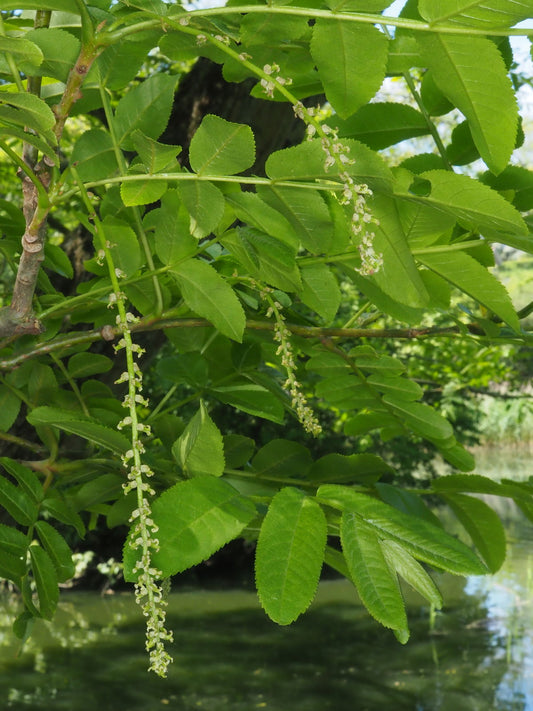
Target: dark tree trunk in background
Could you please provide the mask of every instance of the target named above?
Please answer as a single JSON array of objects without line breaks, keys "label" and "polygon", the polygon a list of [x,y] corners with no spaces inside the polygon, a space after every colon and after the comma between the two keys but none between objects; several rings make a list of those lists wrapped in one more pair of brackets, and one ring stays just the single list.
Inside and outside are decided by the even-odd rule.
[{"label": "dark tree trunk in background", "polygon": [[254,133],[256,144],[256,162],[248,173],[263,176],[265,162],[271,152],[300,142],[304,135],[304,124],[296,119],[291,106],[285,103],[259,99],[249,95],[256,81],[251,78],[240,83],[229,83],[224,80],[221,66],[205,58],[200,58],[179,84],[169,124],[160,141],[165,143],[183,146],[182,162],[188,164],[188,149],[191,138],[206,114],[215,114],[229,121],[250,125]]}]

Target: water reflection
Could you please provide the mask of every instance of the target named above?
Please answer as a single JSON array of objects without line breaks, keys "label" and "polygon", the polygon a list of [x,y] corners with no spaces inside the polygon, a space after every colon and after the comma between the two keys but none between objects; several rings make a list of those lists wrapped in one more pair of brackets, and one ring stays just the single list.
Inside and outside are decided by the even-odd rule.
[{"label": "water reflection", "polygon": [[171,595],[168,620],[175,633],[174,662],[167,681],[148,675],[142,622],[131,595],[105,596],[69,592],[64,599],[55,625],[43,623],[17,658],[9,626],[17,604],[8,598],[0,608],[0,708],[28,711],[52,708],[56,711],[154,711],[166,708],[182,711],[251,711],[255,709],[317,711],[533,711],[533,609],[531,599],[533,580],[533,530],[507,502],[499,509],[511,537],[507,560],[499,574],[490,578],[438,578],[448,606],[430,623],[429,611],[418,597],[407,593],[412,639],[404,648],[354,604],[354,588],[345,581],[323,582],[314,608],[295,625],[281,629],[269,621],[260,610],[254,592],[190,592]]},{"label": "water reflection", "polygon": [[[202,708],[212,711],[248,711],[255,709],[313,711],[371,711],[387,709],[402,711],[485,711],[489,709],[527,709],[528,688],[517,686],[518,672],[506,656],[507,636],[492,622],[490,594],[471,583],[463,596],[457,580],[452,580],[449,592],[454,604],[438,617],[433,634],[429,634],[427,609],[411,606],[412,640],[405,648],[397,644],[390,633],[373,624],[359,608],[353,606],[353,591],[347,583],[330,582],[322,586],[316,607],[293,627],[279,628],[269,622],[258,608],[253,593],[194,593],[172,596],[169,619],[176,636],[173,652],[175,660],[169,679],[162,681],[147,674],[143,645],[144,633],[130,596],[101,599],[91,595],[73,595],[61,609],[61,627],[46,626],[16,660],[7,648],[2,655],[1,708],[116,711],[117,707],[130,711],[154,711],[164,706],[185,711]],[[521,657],[526,660],[530,642]]]}]

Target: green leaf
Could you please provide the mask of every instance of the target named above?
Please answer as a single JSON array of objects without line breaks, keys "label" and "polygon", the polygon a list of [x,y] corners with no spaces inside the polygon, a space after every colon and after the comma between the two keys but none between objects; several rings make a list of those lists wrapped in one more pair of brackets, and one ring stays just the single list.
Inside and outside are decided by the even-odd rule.
[{"label": "green leaf", "polygon": [[453,446],[444,448],[445,447],[439,446],[440,452],[444,459],[455,468],[463,472],[471,472],[475,467],[475,457],[462,445],[456,442]]},{"label": "green leaf", "polygon": [[215,230],[223,217],[225,204],[223,194],[217,186],[210,182],[194,180],[196,181],[182,181],[178,186],[179,195],[191,217],[191,233],[198,238],[203,238]]},{"label": "green leaf", "polygon": [[67,370],[71,377],[78,379],[83,378],[97,374],[108,372],[113,366],[113,361],[106,356],[94,353],[87,352],[83,352],[71,356],[68,362]]},{"label": "green leaf", "polygon": [[300,271],[297,265],[295,248],[278,239],[253,228],[244,227],[226,232],[221,242],[244,267],[254,277],[283,291],[299,291],[302,287]]},{"label": "green leaf", "polygon": [[42,485],[37,476],[32,470],[13,460],[6,457],[1,457],[0,463],[6,471],[14,477],[21,488],[36,504],[42,501],[44,491]]},{"label": "green leaf", "polygon": [[[162,196],[166,192],[168,184],[166,180],[156,179],[151,176],[146,176],[146,180],[126,181],[121,184],[120,192],[123,203],[128,207],[148,204],[157,202]],[[133,166],[128,172],[128,175],[145,175],[145,171],[137,166]]]},{"label": "green leaf", "polygon": [[350,373],[350,365],[341,356],[335,353],[327,352],[321,352],[310,357],[306,364],[306,370],[312,371],[317,373],[324,377],[336,376],[341,375],[345,375]]},{"label": "green leaf", "polygon": [[45,155],[57,167],[59,167],[59,159],[57,153],[51,145],[36,135],[27,132],[14,126],[5,124],[0,126],[0,134],[14,137],[20,141],[31,144]]},{"label": "green leaf", "polygon": [[[215,477],[205,476],[178,483],[163,493],[152,505],[152,517],[159,530],[157,534],[160,544],[160,550],[153,554],[152,565],[161,571],[163,577],[174,575],[202,562],[207,559],[223,546],[238,536],[249,522],[255,517],[256,511],[251,501],[240,495],[229,483]],[[136,579],[132,569],[135,563],[135,553],[127,544],[124,550],[125,579],[130,582]]]},{"label": "green leaf", "polygon": [[78,14],[78,6],[75,0],[2,0],[2,10],[53,10],[68,13]]},{"label": "green leaf", "polygon": [[285,188],[273,185],[271,186],[258,186],[258,194],[272,207],[278,210],[287,218],[298,236],[303,246],[313,254],[321,254],[327,251],[333,238],[333,228],[328,207],[318,192],[301,188]]},{"label": "green leaf", "polygon": [[294,249],[298,248],[298,239],[289,221],[279,212],[262,200],[256,193],[245,192],[231,193],[225,196],[226,201],[232,208],[238,219],[262,232],[274,237]]},{"label": "green leaf", "polygon": [[327,527],[325,515],[319,505],[298,489],[291,487],[285,487],[278,492],[271,501],[268,511],[262,524],[257,544],[255,566],[256,585],[260,601],[267,615],[274,621],[281,625],[290,624],[309,607],[315,595],[323,561],[327,535]]},{"label": "green leaf", "polygon": [[71,499],[65,499],[57,490],[47,497],[42,503],[42,510],[47,512],[50,516],[60,522],[74,527],[81,538],[85,535],[85,526],[80,516],[73,507]]},{"label": "green leaf", "polygon": [[265,388],[258,384],[253,383],[247,382],[236,382],[230,385],[210,388],[210,392],[219,400],[252,415],[256,416],[281,424],[284,419],[284,409],[283,404],[275,395]]},{"label": "green leaf", "polygon": [[115,113],[114,126],[118,141],[124,150],[133,150],[135,146],[131,134],[137,129],[150,138],[157,139],[163,132],[167,125],[171,112],[177,77],[157,72],[129,91],[120,99]]},{"label": "green leaf", "polygon": [[80,50],[80,41],[70,32],[58,28],[52,27],[50,28],[38,28],[30,31],[26,34],[26,38],[36,44],[40,49],[43,58],[43,62],[37,62],[35,68],[28,69],[27,74],[52,77],[66,84],[68,76],[78,57]]},{"label": "green leaf", "polygon": [[344,512],[341,519],[341,539],[343,551],[351,578],[357,589],[361,600],[371,615],[379,622],[386,627],[399,630],[408,631],[408,626],[404,603],[400,590],[396,574],[392,572],[383,551],[376,529],[364,521],[362,517],[352,512]]},{"label": "green leaf", "polygon": [[223,436],[224,446],[224,454],[226,462],[226,466],[230,469],[235,469],[245,465],[252,458],[255,448],[255,442],[251,438],[236,434],[228,434]]},{"label": "green leaf", "polygon": [[426,135],[430,132],[426,119],[420,112],[408,105],[395,102],[377,102],[364,105],[352,116],[344,121],[330,121],[338,127],[340,137],[352,138],[362,142],[374,150],[379,150],[408,139]]},{"label": "green leaf", "polygon": [[110,501],[114,501],[123,494],[122,487],[124,480],[120,475],[109,473],[94,477],[82,485],[78,491],[72,496],[71,500],[74,506],[80,511],[90,510],[98,505]]},{"label": "green leaf", "polygon": [[55,117],[52,111],[45,101],[32,94],[15,92],[0,91],[0,122],[3,119],[9,123],[13,123],[34,129],[37,133],[49,131],[55,124]]},{"label": "green leaf", "polygon": [[38,514],[38,506],[34,499],[21,487],[15,485],[4,477],[0,477],[0,504],[16,522],[26,526],[32,526],[36,519]]},{"label": "green leaf", "polygon": [[497,513],[484,502],[477,498],[462,494],[446,494],[445,500],[469,535],[491,572],[496,573],[500,568],[505,560],[506,548],[506,539],[505,530]]},{"label": "green leaf", "polygon": [[421,495],[408,491],[392,484],[388,484],[383,482],[377,482],[374,487],[380,497],[384,502],[409,515],[418,517],[440,527],[441,523],[437,517],[426,505],[423,500]]},{"label": "green leaf", "polygon": [[349,483],[367,486],[374,484],[383,474],[393,473],[394,470],[379,457],[372,454],[361,454],[343,455],[336,453],[326,455],[315,461],[309,474],[311,480],[320,484],[331,482],[336,483]]},{"label": "green leaf", "polygon": [[500,192],[511,200],[512,204],[520,211],[527,211],[533,209],[533,171],[517,165],[512,165],[507,168],[497,176],[488,172],[480,177],[481,182]]},{"label": "green leaf", "polygon": [[196,259],[190,259],[172,268],[171,273],[178,283],[184,300],[189,308],[200,316],[207,319],[223,334],[237,341],[242,341],[245,324],[245,315],[242,307],[232,288],[214,268],[202,260]]},{"label": "green leaf", "polygon": [[342,164],[342,169],[335,165],[328,168],[325,165],[325,153],[320,139],[311,140],[288,148],[273,152],[266,161],[265,170],[268,176],[274,180],[291,180],[295,181],[314,180],[330,180],[336,178],[342,183],[341,173],[348,173],[356,183],[365,183],[374,191],[388,193],[392,191],[393,180],[392,174],[382,157],[358,141],[347,138],[342,141],[343,152],[354,162],[350,164]]},{"label": "green leaf", "polygon": [[181,151],[181,147],[177,146],[162,144],[145,135],[139,130],[134,130],[131,135],[134,146],[142,162],[150,174],[157,173],[163,170],[170,165],[174,165],[176,158]]},{"label": "green leaf", "polygon": [[122,434],[76,412],[70,412],[54,407],[43,406],[34,409],[27,418],[31,425],[46,425],[56,427],[69,433],[77,435],[87,440],[112,451],[118,454],[124,454],[131,446],[129,440]]},{"label": "green leaf", "polygon": [[284,439],[273,439],[260,449],[252,461],[252,466],[259,477],[287,478],[292,477],[305,478],[312,464],[311,454],[307,448],[298,442]]},{"label": "green leaf", "polygon": [[244,171],[253,165],[255,158],[255,142],[251,128],[245,124],[233,123],[214,115],[208,114],[203,119],[191,141],[189,152],[190,165],[194,171],[200,175],[233,175]]},{"label": "green leaf", "polygon": [[19,413],[22,401],[13,391],[5,386],[0,385],[0,431],[4,432],[8,432],[14,423]]},{"label": "green leaf", "polygon": [[319,398],[323,398],[332,405],[341,409],[351,410],[366,407],[373,409],[379,405],[379,397],[375,395],[372,390],[367,387],[354,374],[348,375],[335,376],[326,378],[318,383],[315,388],[315,395]]},{"label": "green leaf", "polygon": [[104,229],[106,240],[110,245],[110,250],[115,268],[118,268],[126,277],[133,276],[143,264],[143,258],[138,237],[130,226],[124,221],[110,216],[106,216],[102,224]]},{"label": "green leaf", "polygon": [[207,361],[196,353],[183,353],[163,358],[157,363],[157,375],[173,383],[179,384],[185,382],[197,389],[202,389],[207,386],[209,379],[209,369]]},{"label": "green leaf", "polygon": [[384,427],[395,426],[398,422],[396,418],[391,415],[379,412],[380,413],[361,413],[345,421],[344,430],[345,434],[349,436],[358,436]]},{"label": "green leaf", "polygon": [[390,540],[382,540],[381,546],[386,559],[391,569],[393,569],[412,587],[437,609],[441,609],[443,601],[440,592],[432,579],[420,563],[413,558],[401,545],[394,541]]},{"label": "green leaf", "polygon": [[311,53],[314,60],[328,100],[341,118],[346,118],[371,99],[380,87],[385,76],[388,48],[388,41],[385,35],[373,26],[344,22],[340,20],[318,18],[314,26],[311,47]]},{"label": "green leaf", "polygon": [[299,295],[303,303],[312,309],[327,322],[330,323],[334,318],[341,303],[341,292],[337,281],[330,268],[322,263],[316,264],[302,265],[301,272],[303,288]]},{"label": "green leaf", "polygon": [[54,564],[46,551],[38,545],[31,545],[29,549],[31,564],[39,602],[39,612],[42,617],[49,620],[53,618],[59,598],[58,580],[56,570]]},{"label": "green leaf", "polygon": [[463,252],[455,251],[453,252],[435,252],[417,256],[418,260],[427,267],[466,293],[495,314],[516,331],[520,332],[520,322],[507,291],[499,280],[474,258]]},{"label": "green leaf", "polygon": [[[512,86],[502,56],[493,42],[482,37],[445,35],[434,33],[419,33],[417,39],[436,84],[443,93],[464,115],[468,120],[474,142],[487,166],[496,174],[505,168],[514,149],[518,122],[518,109]],[[495,104],[499,110],[494,111]]]},{"label": "green leaf", "polygon": [[321,502],[344,511],[358,514],[378,531],[380,538],[395,540],[416,558],[446,571],[461,575],[486,574],[487,568],[466,545],[447,533],[443,529],[417,517],[403,513],[392,507],[367,495],[359,493],[348,487],[326,483],[318,489],[317,496]]},{"label": "green leaf", "polygon": [[48,554],[54,565],[59,582],[65,582],[73,577],[75,572],[75,567],[72,558],[72,553],[64,538],[58,531],[45,521],[38,521],[35,525],[35,529],[39,537],[41,544]]},{"label": "green leaf", "polygon": [[422,403],[411,402],[387,395],[383,397],[383,401],[392,407],[403,422],[407,426],[424,437],[431,440],[447,440],[453,437],[453,430],[449,422],[431,407]]},{"label": "green leaf", "polygon": [[454,216],[463,227],[474,232],[489,233],[496,232],[505,234],[507,232],[526,236],[528,229],[519,212],[500,194],[475,180],[463,175],[459,175],[449,171],[439,170],[432,170],[420,174],[421,179],[429,180],[431,184],[431,193],[426,197],[417,197],[411,194],[401,196],[424,204],[431,205]]},{"label": "green leaf", "polygon": [[422,17],[432,23],[443,22],[447,24],[455,24],[466,26],[479,27],[485,29],[511,27],[517,23],[530,18],[532,10],[531,2],[527,0],[489,0],[472,2],[472,0],[441,0],[437,3],[432,0],[420,0],[417,6]]},{"label": "green leaf", "polygon": [[23,575],[25,571],[25,565],[26,553],[28,546],[28,538],[22,532],[11,526],[0,523],[0,550],[1,548],[0,561],[5,553],[21,561],[20,571],[20,575]]},{"label": "green leaf", "polygon": [[411,400],[417,400],[421,398],[423,394],[423,390],[418,384],[413,381],[403,377],[399,377],[391,375],[384,375],[379,373],[370,376],[367,380],[367,383],[374,386],[378,391],[384,394],[389,394],[400,399]]},{"label": "green leaf", "polygon": [[491,494],[501,496],[505,495],[504,490],[501,484],[487,477],[475,474],[453,474],[446,476],[437,478],[433,483],[434,490],[440,493],[453,493],[464,492],[484,494]]},{"label": "green leaf", "polygon": [[157,255],[165,265],[172,265],[181,261],[185,258],[194,256],[198,248],[198,242],[189,234],[189,225],[190,221],[189,214],[180,200],[177,190],[168,190],[161,200],[161,207],[153,210],[148,213],[143,222],[146,229],[155,229],[155,246]]},{"label": "green leaf", "polygon": [[[1,549],[0,560],[0,578],[13,581],[17,586],[21,586],[21,578],[26,574],[26,565],[24,559],[21,557],[13,555]],[[0,541],[0,549],[3,548],[1,540]]]},{"label": "green leaf", "polygon": [[76,164],[76,169],[81,179],[88,182],[101,180],[114,175],[118,170],[118,165],[112,139],[109,133],[100,129],[92,129],[81,134],[74,146],[72,157],[72,162]]},{"label": "green leaf", "polygon": [[172,454],[185,472],[192,477],[209,475],[217,477],[223,474],[225,465],[223,439],[220,431],[210,417],[202,401],[200,408],[188,424],[185,430],[172,447]]},{"label": "green leaf", "polygon": [[421,278],[410,250],[407,241],[396,206],[396,201],[386,196],[378,196],[372,202],[372,212],[380,224],[375,228],[374,250],[383,257],[383,267],[377,271],[373,278],[381,289],[394,300],[415,308],[427,305],[429,298],[425,285]]},{"label": "green leaf", "polygon": [[43,60],[43,54],[39,46],[35,42],[31,41],[31,32],[28,32],[26,38],[18,37],[11,37],[3,35],[0,36],[0,54],[11,54],[16,63],[21,71],[25,71],[28,66],[39,66]]}]

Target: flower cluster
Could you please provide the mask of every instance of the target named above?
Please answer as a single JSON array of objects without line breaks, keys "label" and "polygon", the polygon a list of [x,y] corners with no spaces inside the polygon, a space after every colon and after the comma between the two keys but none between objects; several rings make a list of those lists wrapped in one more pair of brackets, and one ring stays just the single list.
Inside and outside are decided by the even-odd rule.
[{"label": "flower cluster", "polygon": [[301,389],[301,385],[295,376],[296,364],[290,338],[291,334],[285,323],[285,318],[281,312],[282,304],[269,298],[270,305],[266,313],[267,317],[274,316],[276,322],[274,328],[274,340],[279,344],[275,355],[281,355],[281,363],[287,374],[287,378],[283,385],[284,390],[290,395],[292,405],[300,422],[308,433],[317,436],[322,432],[322,428],[308,403]]},{"label": "flower cluster", "polygon": [[274,63],[272,65],[268,64],[263,66],[263,71],[267,78],[263,77],[260,81],[260,84],[267,96],[270,98],[274,98],[274,91],[276,87],[276,81],[279,86],[288,85],[292,83],[291,79],[282,77],[280,74],[280,68],[278,64]]},{"label": "flower cluster", "polygon": [[373,244],[375,235],[371,230],[371,224],[377,225],[378,221],[371,214],[367,205],[367,199],[373,195],[368,185],[356,183],[347,168],[355,162],[350,156],[349,146],[342,142],[338,136],[338,131],[327,124],[318,122],[316,109],[305,107],[303,103],[298,101],[293,107],[296,116],[306,123],[306,130],[308,141],[319,135],[324,157],[324,169],[326,173],[333,165],[338,167],[338,174],[343,186],[341,204],[353,206],[350,224],[352,236],[356,242],[361,256],[361,266],[357,271],[364,275],[371,275],[380,269],[383,263],[382,256],[376,253]]},{"label": "flower cluster", "polygon": [[143,356],[144,350],[132,340],[131,324],[136,322],[137,317],[125,310],[124,299],[120,292],[109,303],[117,304],[119,312],[116,321],[123,334],[115,348],[116,352],[124,349],[126,354],[127,370],[116,380],[116,384],[127,383],[127,391],[122,404],[128,413],[118,425],[118,429],[128,428],[131,439],[131,448],[122,455],[123,464],[128,470],[127,480],[123,486],[125,494],[136,490],[137,505],[130,517],[131,528],[129,546],[137,552],[137,560],[132,572],[138,577],[135,584],[135,597],[146,619],[146,649],[149,654],[150,664],[149,669],[162,677],[166,676],[167,669],[172,660],[165,648],[165,643],[173,640],[172,632],[165,629],[166,609],[166,601],[164,591],[158,581],[161,577],[161,572],[152,565],[152,556],[159,548],[159,542],[156,536],[159,527],[153,522],[149,497],[156,493],[147,480],[154,474],[149,466],[141,461],[145,450],[141,436],[150,434],[150,426],[139,421],[138,405],[147,406],[148,402],[142,394],[142,372],[135,358]]}]

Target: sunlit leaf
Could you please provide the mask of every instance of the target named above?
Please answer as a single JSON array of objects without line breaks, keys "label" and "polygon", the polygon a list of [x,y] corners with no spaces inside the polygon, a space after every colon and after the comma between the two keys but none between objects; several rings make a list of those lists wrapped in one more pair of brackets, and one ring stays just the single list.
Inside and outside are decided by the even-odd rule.
[{"label": "sunlit leaf", "polygon": [[308,608],[316,592],[324,555],[327,528],[325,515],[318,504],[298,489],[291,487],[284,487],[273,498],[261,527],[256,552],[255,570],[257,591],[262,605],[269,617],[279,624],[286,625],[291,623]]}]

